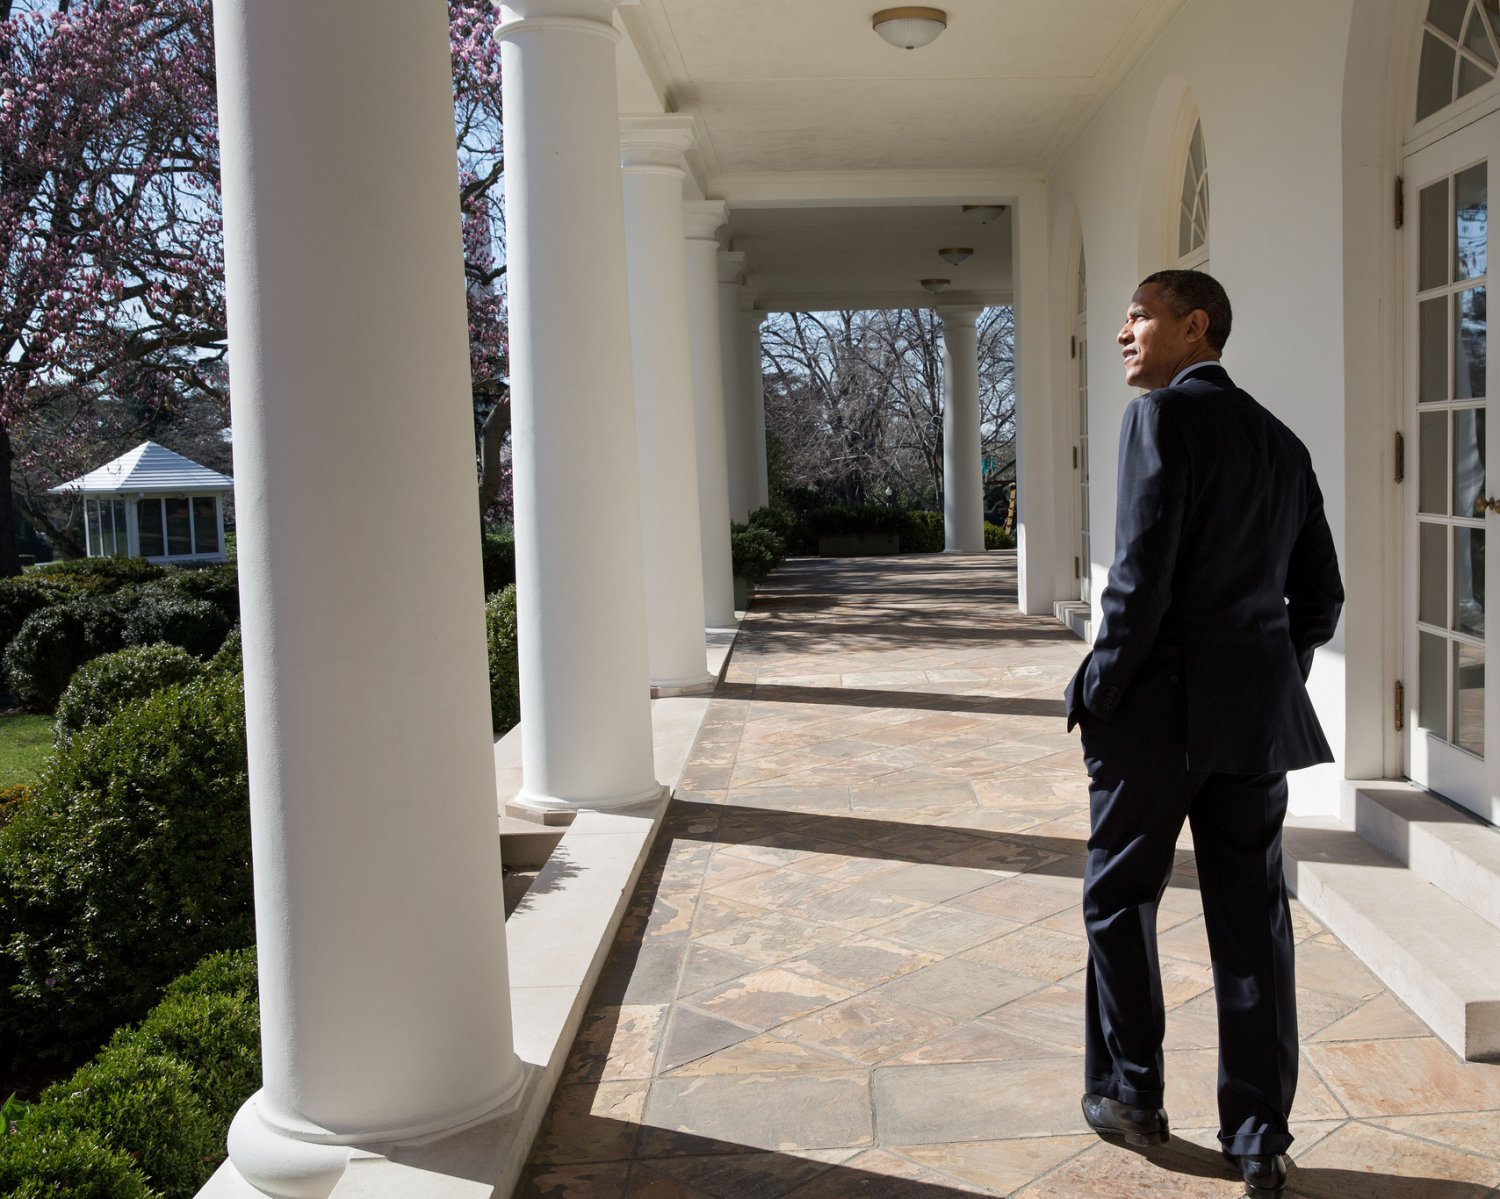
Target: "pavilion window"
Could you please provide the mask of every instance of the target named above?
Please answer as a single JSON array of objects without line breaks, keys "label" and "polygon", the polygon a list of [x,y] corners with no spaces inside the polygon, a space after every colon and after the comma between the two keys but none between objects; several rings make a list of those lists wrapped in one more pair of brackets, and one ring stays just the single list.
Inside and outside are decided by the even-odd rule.
[{"label": "pavilion window", "polygon": [[219,548],[217,501],[211,497],[200,497],[192,499],[192,525],[194,546],[193,551],[195,555],[213,554],[218,552]]},{"label": "pavilion window", "polygon": [[192,532],[189,500],[184,497],[171,497],[163,501],[165,506],[167,538],[167,556],[172,557],[184,557],[192,555]]},{"label": "pavilion window", "polygon": [[144,557],[160,557],[165,555],[165,519],[162,500],[158,498],[142,499],[138,507],[140,554]]}]

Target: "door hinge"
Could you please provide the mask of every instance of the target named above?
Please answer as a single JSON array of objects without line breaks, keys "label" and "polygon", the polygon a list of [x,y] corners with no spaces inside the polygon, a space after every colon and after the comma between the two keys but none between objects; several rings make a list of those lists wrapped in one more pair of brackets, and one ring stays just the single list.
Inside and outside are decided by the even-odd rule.
[{"label": "door hinge", "polygon": [[1395,180],[1394,193],[1394,220],[1395,228],[1399,230],[1404,227],[1404,179],[1398,175]]},{"label": "door hinge", "polygon": [[1402,681],[1396,680],[1394,687],[1394,726],[1397,731],[1404,729],[1404,716],[1405,710],[1404,687]]},{"label": "door hinge", "polygon": [[1076,359],[1077,355],[1077,340],[1076,335],[1070,336],[1070,358]]},{"label": "door hinge", "polygon": [[1079,463],[1079,458],[1078,447],[1075,445],[1072,449],[1072,462],[1074,470],[1078,469]]},{"label": "door hinge", "polygon": [[1081,579],[1081,562],[1079,557],[1075,556],[1074,560],[1075,572],[1075,579]]},{"label": "door hinge", "polygon": [[1404,482],[1404,434],[1398,430],[1395,434],[1394,447],[1394,480],[1397,484]]}]

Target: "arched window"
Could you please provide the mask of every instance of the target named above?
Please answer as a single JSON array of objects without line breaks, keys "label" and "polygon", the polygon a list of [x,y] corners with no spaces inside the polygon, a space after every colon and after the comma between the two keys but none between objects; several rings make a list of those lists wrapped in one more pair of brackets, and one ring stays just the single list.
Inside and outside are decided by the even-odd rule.
[{"label": "arched window", "polygon": [[1419,65],[1415,120],[1421,121],[1493,81],[1500,70],[1500,0],[1430,0],[1424,24]]},{"label": "arched window", "polygon": [[1177,222],[1177,267],[1202,268],[1209,258],[1209,178],[1201,121],[1195,120],[1185,156]]}]

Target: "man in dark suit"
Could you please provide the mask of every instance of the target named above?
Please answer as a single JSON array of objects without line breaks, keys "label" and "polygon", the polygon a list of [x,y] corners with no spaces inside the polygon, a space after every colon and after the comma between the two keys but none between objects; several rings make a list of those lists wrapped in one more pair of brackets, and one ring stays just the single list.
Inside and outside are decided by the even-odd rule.
[{"label": "man in dark suit", "polygon": [[1149,276],[1134,294],[1120,335],[1127,383],[1148,390],[1126,409],[1120,445],[1115,558],[1101,599],[1102,619],[1094,646],[1065,692],[1070,729],[1079,723],[1090,782],[1091,830],[1083,903],[1088,942],[1084,1118],[1098,1133],[1144,1147],[1169,1139],[1163,1100],[1164,1011],[1156,944],[1156,909],[1172,871],[1175,845],[1185,818],[1191,827],[1218,1004],[1220,1142],[1251,1196],[1270,1198],[1284,1192],[1298,1056],[1291,928],[1280,853],[1287,771],[1332,759],[1305,688],[1315,649],[1332,637],[1344,597],[1336,557],[1309,453],[1295,435],[1232,382],[1218,360],[1231,328],[1231,309],[1221,285],[1201,271],[1165,271]]}]

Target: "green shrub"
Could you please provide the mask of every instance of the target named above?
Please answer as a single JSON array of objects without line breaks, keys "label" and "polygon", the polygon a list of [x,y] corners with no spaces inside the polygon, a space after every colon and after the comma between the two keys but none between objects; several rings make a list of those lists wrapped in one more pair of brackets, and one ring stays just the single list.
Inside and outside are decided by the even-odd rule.
[{"label": "green shrub", "polygon": [[208,601],[221,611],[231,625],[239,620],[239,598],[237,570],[235,563],[171,566],[162,577],[149,586],[160,594],[171,594],[187,599]]},{"label": "green shrub", "polygon": [[230,620],[218,606],[208,600],[153,594],[141,599],[130,612],[124,626],[123,637],[126,645],[137,646],[160,643],[176,645],[204,661],[212,657],[222,644],[231,624]]},{"label": "green shrub", "polygon": [[490,532],[484,535],[482,543],[482,557],[485,595],[489,596],[516,582],[515,545],[513,536]]},{"label": "green shrub", "polygon": [[203,1180],[202,1165],[220,1152],[224,1134],[196,1094],[192,1069],[174,1058],[149,1053],[129,1042],[110,1046],[97,1059],[76,1071],[72,1077],[47,1089],[27,1117],[23,1135],[36,1136],[50,1132],[82,1134],[136,1162],[139,1171],[166,1196],[192,1196]]},{"label": "green shrub", "polygon": [[838,506],[816,509],[805,516],[802,521],[814,537],[829,535],[900,534],[906,514],[898,509],[880,506],[867,505],[863,506]]},{"label": "green shrub", "polygon": [[785,558],[785,547],[780,537],[766,526],[731,524],[731,553],[733,574],[753,583],[760,581],[770,574]]},{"label": "green shrub", "polygon": [[210,672],[240,675],[243,671],[242,634],[240,625],[236,624],[229,631],[219,649],[207,665]]},{"label": "green shrub", "polygon": [[70,600],[37,610],[26,619],[5,651],[4,665],[11,689],[22,704],[36,710],[51,711],[78,667],[90,659],[122,648],[125,619],[117,606],[107,598],[95,597]]},{"label": "green shrub", "polygon": [[12,1199],[53,1199],[59,1195],[72,1199],[155,1199],[146,1179],[125,1154],[109,1149],[87,1134],[74,1130],[54,1130],[39,1134],[28,1129],[0,1143],[0,1193]]},{"label": "green shrub", "polygon": [[1016,547],[1015,535],[1003,527],[987,521],[984,526],[984,541],[986,550],[1007,549],[1012,549]]},{"label": "green shrub", "polygon": [[151,1006],[163,985],[208,952],[247,945],[253,941],[243,696],[238,676],[210,675],[193,682],[167,687],[75,736],[43,778],[34,797],[0,831],[0,910],[7,951],[0,959],[0,1037],[42,1058],[70,1058],[94,1048],[120,1021],[137,1019]]},{"label": "green shrub", "polygon": [[119,1034],[150,1052],[186,1060],[193,1064],[195,1087],[206,1105],[227,1126],[237,1108],[260,1086],[261,1066],[258,1013],[252,967],[252,984],[248,995],[196,994],[166,997],[136,1030]]},{"label": "green shrub", "polygon": [[[115,1189],[60,1192],[68,1194],[145,1196],[148,1185],[166,1196],[192,1196],[223,1160],[225,1133],[235,1112],[260,1084],[261,1068],[254,950],[214,954],[167,987],[163,998],[138,1027],[121,1029],[93,1061],[43,1094],[16,1135],[0,1139],[0,1178],[10,1185],[4,1194],[53,1195],[52,1182],[90,1178],[87,1169],[58,1176],[58,1148],[65,1149],[99,1172]],[[128,1175],[119,1171],[120,1162],[133,1166]]]},{"label": "green shrub", "polygon": [[508,731],[521,721],[520,702],[516,603],[516,587],[512,583],[489,597],[486,603],[486,624],[493,731],[498,734]]},{"label": "green shrub", "polygon": [[0,789],[0,827],[4,827],[21,807],[32,799],[34,793],[33,788],[26,784],[21,783]]},{"label": "green shrub", "polygon": [[751,526],[767,528],[784,541],[790,536],[798,520],[788,506],[775,505],[757,508],[749,514],[747,523]]},{"label": "green shrub", "polygon": [[56,740],[59,747],[65,746],[84,727],[102,723],[126,705],[142,699],[164,686],[186,682],[203,672],[202,663],[179,646],[168,644],[131,646],[89,661],[77,670],[57,705]]},{"label": "green shrub", "polygon": [[945,518],[942,512],[911,511],[905,513],[900,533],[900,548],[902,553],[931,553],[942,552],[945,548]]},{"label": "green shrub", "polygon": [[142,583],[161,577],[167,568],[142,558],[114,557],[93,557],[56,561],[38,566],[33,573],[44,578],[65,580],[98,594],[111,592],[128,583]]},{"label": "green shrub", "polygon": [[76,594],[65,582],[47,579],[33,573],[18,577],[0,580],[0,656],[27,618],[40,609],[60,602]]}]

